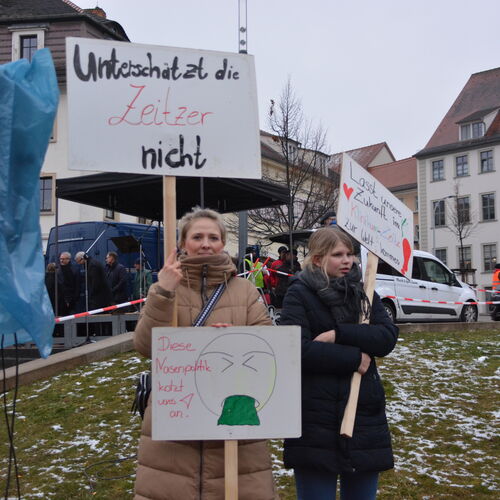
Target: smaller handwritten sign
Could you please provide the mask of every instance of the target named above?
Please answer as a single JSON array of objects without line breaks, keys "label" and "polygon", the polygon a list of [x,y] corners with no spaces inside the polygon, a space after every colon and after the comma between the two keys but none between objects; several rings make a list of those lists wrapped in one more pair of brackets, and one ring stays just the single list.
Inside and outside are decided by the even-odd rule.
[{"label": "smaller handwritten sign", "polygon": [[152,435],[154,440],[256,439],[298,437],[301,432],[301,353],[300,328],[291,326],[277,327],[238,327],[216,328],[205,327],[173,328],[154,328],[152,340],[152,367],[153,383],[151,400],[152,410]]},{"label": "smaller handwritten sign", "polygon": [[409,208],[400,201],[386,188],[348,155],[344,153],[340,185],[339,201],[337,215],[337,224],[345,230],[365,247],[403,275],[410,278],[412,270],[413,236],[413,214]]}]

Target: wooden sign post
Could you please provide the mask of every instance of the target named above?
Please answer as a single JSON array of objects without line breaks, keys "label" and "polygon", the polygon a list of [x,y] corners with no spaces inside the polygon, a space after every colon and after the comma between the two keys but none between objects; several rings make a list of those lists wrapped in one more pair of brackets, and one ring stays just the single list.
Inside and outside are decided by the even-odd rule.
[{"label": "wooden sign post", "polygon": [[[398,199],[363,168],[344,152],[340,186],[340,193],[337,214],[337,224],[365,247],[368,251],[368,258],[365,264],[364,289],[371,305],[375,288],[378,259],[382,259],[403,275],[411,278],[412,268],[413,236],[413,212]],[[352,377],[349,397],[341,425],[340,434],[346,437],[352,437],[354,428],[358,397],[362,376],[356,371]],[[369,323],[370,317],[361,317],[359,323]]]},{"label": "wooden sign post", "polygon": [[[352,437],[354,425],[360,386],[361,382],[361,374],[357,372],[354,372],[351,379],[350,392],[348,400],[341,425],[340,434],[345,437]],[[378,257],[369,251],[367,265],[365,272],[364,285],[364,289],[371,306],[373,299],[373,295],[375,287],[376,277],[376,273],[378,262]],[[360,318],[360,323],[365,324],[369,324],[369,317],[363,315]]]}]

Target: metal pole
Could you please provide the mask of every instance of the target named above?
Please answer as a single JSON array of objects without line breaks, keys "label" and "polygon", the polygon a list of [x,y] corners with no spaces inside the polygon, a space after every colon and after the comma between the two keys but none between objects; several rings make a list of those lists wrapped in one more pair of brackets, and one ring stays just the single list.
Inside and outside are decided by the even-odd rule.
[{"label": "metal pole", "polygon": [[[59,247],[58,214],[58,199],[56,195],[55,220],[55,236],[56,240],[55,245],[55,259],[57,259],[55,281],[55,311],[54,311],[56,318],[59,314],[58,306],[59,300],[58,276],[60,272],[62,276],[62,271],[60,267],[59,254]],[[49,251],[49,259],[50,257],[50,249],[46,249]]]},{"label": "metal pole", "polygon": [[202,177],[200,177],[200,206],[203,210],[205,208],[204,189],[204,178]]}]

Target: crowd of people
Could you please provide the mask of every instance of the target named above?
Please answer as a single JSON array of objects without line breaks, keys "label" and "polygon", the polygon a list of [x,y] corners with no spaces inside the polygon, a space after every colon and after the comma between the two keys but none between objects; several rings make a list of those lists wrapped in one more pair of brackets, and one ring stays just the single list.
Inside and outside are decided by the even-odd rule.
[{"label": "crowd of people", "polygon": [[[52,262],[47,265],[45,280],[46,287],[54,310],[58,316],[72,315],[84,311],[92,310],[143,298],[147,296],[148,290],[152,283],[152,271],[144,267],[144,261],[140,259],[135,260],[133,278],[129,281],[129,271],[119,262],[117,253],[112,251],[107,253],[104,265],[96,259],[89,256],[83,251],[76,252],[73,264],[71,253],[64,251],[59,256],[59,266]],[[127,312],[126,308],[122,312]]]}]

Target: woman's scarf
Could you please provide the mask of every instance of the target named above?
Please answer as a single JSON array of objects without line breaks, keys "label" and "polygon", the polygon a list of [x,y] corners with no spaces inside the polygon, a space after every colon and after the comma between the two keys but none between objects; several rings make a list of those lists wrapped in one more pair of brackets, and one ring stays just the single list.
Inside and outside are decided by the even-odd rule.
[{"label": "woman's scarf", "polygon": [[328,278],[320,268],[316,266],[307,266],[298,276],[305,284],[317,294],[319,298],[331,311],[337,322],[342,323],[359,323],[361,313],[365,317],[369,317],[371,309],[369,301],[364,291],[361,281],[361,270],[357,264],[353,263],[351,270],[344,277],[338,278]]}]

